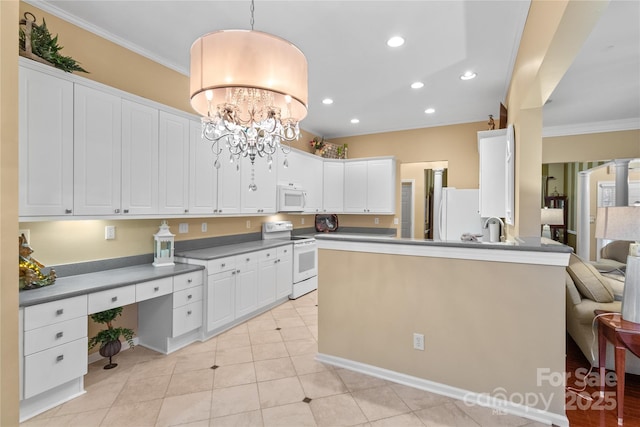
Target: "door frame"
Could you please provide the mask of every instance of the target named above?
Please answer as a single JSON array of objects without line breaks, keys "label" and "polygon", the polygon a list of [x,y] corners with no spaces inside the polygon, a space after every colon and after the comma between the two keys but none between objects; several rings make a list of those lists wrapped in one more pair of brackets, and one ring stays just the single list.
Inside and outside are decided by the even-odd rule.
[{"label": "door frame", "polygon": [[411,188],[410,207],[411,211],[410,212],[410,237],[415,239],[415,179],[401,179],[401,205],[400,203],[401,210],[400,223],[401,227],[400,234],[402,237],[402,208],[403,204],[402,195],[402,184],[410,184]]}]

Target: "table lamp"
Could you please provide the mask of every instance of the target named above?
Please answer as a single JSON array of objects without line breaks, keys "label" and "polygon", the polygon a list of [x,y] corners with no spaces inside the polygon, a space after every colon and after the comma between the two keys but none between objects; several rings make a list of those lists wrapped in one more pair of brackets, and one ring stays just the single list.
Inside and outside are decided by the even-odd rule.
[{"label": "table lamp", "polygon": [[552,239],[551,234],[550,225],[564,225],[564,210],[560,208],[548,208],[546,207],[541,209],[541,224],[543,224],[542,232],[542,236],[547,238]]},{"label": "table lamp", "polygon": [[632,240],[636,242],[630,245],[627,260],[621,315],[624,320],[633,322],[640,323],[640,210],[640,206],[616,206],[610,207],[598,208],[597,213],[595,237],[611,240]]}]

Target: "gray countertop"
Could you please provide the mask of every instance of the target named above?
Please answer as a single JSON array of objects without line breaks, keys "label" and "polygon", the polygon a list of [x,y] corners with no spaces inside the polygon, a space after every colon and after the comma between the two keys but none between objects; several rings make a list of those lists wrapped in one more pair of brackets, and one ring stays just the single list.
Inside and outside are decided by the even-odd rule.
[{"label": "gray countertop", "polygon": [[272,248],[293,243],[289,240],[275,240],[260,240],[240,243],[213,247],[201,249],[181,251],[174,254],[177,257],[204,260],[209,260],[246,253]]},{"label": "gray countertop", "polygon": [[31,290],[22,290],[19,294],[19,305],[23,307],[105,290],[109,289],[187,273],[203,269],[203,266],[176,263],[174,266],[158,267],[149,264],[113,269],[90,273],[58,278],[53,285]]}]

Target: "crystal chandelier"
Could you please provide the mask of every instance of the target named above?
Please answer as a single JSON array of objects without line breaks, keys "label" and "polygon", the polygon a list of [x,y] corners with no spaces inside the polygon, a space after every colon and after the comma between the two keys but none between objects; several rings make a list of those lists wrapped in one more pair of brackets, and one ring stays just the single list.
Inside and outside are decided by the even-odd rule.
[{"label": "crystal chandelier", "polygon": [[288,167],[286,155],[291,150],[289,142],[299,138],[299,122],[307,115],[307,62],[303,53],[291,43],[273,35],[253,30],[253,15],[254,5],[251,1],[251,30],[225,30],[209,33],[196,40],[191,47],[190,87],[191,105],[202,117],[202,137],[211,143],[211,148],[216,157],[214,164],[216,168],[220,167],[219,157],[224,150],[222,144],[228,149],[230,161],[239,164],[240,157],[249,157],[252,169],[250,191],[257,189],[254,179],[254,162],[257,157],[265,157],[270,169],[273,158],[279,148],[285,154],[284,165]]}]

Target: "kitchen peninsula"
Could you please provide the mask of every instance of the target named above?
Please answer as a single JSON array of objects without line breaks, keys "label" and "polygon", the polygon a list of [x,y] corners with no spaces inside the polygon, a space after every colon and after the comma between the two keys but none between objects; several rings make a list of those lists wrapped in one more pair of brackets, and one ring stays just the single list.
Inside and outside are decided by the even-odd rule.
[{"label": "kitchen peninsula", "polygon": [[518,240],[515,244],[487,244],[472,242],[446,242],[367,236],[317,234],[319,250],[318,340],[319,350],[318,360],[463,400],[466,404],[488,406],[497,410],[555,425],[567,426],[563,381],[550,381],[550,377],[565,371],[565,269],[572,248],[561,245],[546,245]]}]

